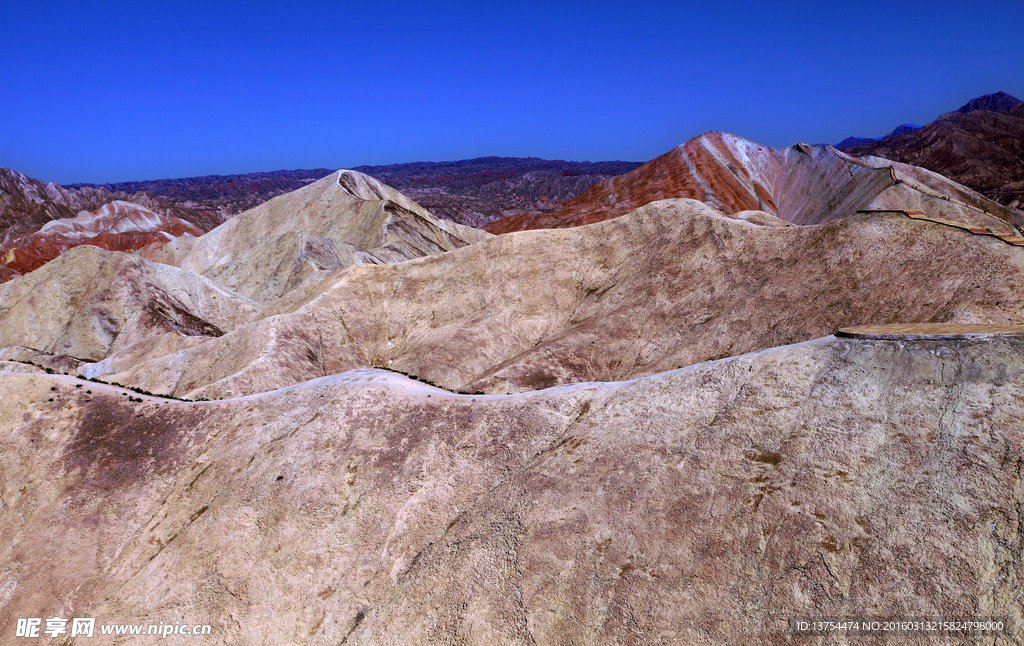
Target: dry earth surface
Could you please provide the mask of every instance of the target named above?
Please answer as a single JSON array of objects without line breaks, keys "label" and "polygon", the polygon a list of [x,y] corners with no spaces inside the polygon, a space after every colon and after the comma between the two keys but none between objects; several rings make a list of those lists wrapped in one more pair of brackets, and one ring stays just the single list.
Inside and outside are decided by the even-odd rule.
[{"label": "dry earth surface", "polygon": [[[1005,616],[1021,622],[1024,346],[1020,340],[938,341],[864,341],[829,337],[626,382],[576,385],[514,396],[456,396],[381,370],[350,372],[255,396],[208,403],[173,402],[62,376],[8,373],[2,376],[0,527],[0,621],[9,632],[18,617],[81,616],[122,623],[208,623],[215,631],[203,644],[816,644],[837,642],[790,633],[786,622],[796,616]],[[1014,644],[1016,636],[984,640],[948,638],[933,644]],[[856,638],[848,643],[871,644],[905,641]]]},{"label": "dry earth surface", "polygon": [[[96,617],[99,623],[210,623],[214,644],[731,644],[920,643],[917,636],[837,638],[793,634],[786,621],[806,616],[994,616],[1022,622],[1024,340],[1015,337],[862,339],[831,336],[839,327],[895,324],[1020,325],[1024,320],[1024,250],[989,233],[1014,231],[1001,206],[923,169],[850,157],[827,147],[767,148],[724,135],[696,140],[669,154],[678,170],[704,155],[705,171],[675,174],[663,159],[594,193],[602,199],[639,200],[659,175],[666,190],[689,186],[700,199],[654,199],[618,218],[594,206],[591,225],[494,235],[438,219],[398,191],[357,172],[341,171],[247,211],[210,232],[130,254],[83,245],[0,287],[0,633],[9,642],[19,617]],[[984,638],[944,636],[933,644],[1019,644],[1019,633]],[[893,211],[921,209],[951,226]],[[152,643],[123,636],[96,643]],[[62,636],[33,643],[77,644]]]}]

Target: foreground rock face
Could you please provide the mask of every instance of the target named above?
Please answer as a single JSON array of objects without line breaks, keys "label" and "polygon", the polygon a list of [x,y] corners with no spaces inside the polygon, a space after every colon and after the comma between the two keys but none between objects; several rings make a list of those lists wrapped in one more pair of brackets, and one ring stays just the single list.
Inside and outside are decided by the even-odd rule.
[{"label": "foreground rock face", "polygon": [[[829,337],[621,383],[585,384],[514,396],[459,397],[378,370],[348,373],[257,396],[204,404],[130,396],[112,387],[50,375],[0,373],[0,622],[8,632],[19,617],[97,617],[100,623],[211,623],[215,644],[416,644],[819,643],[787,632],[787,620],[796,616],[1007,616],[1021,622],[1024,347],[1020,340],[940,341],[867,341]],[[986,642],[1011,645],[1015,636]]]}]

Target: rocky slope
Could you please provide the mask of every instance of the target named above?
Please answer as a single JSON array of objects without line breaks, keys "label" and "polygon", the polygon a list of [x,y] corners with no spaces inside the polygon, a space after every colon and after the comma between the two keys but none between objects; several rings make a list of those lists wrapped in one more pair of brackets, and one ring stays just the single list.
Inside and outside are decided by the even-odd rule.
[{"label": "rocky slope", "polygon": [[224,221],[203,211],[183,208],[147,193],[138,191],[110,191],[101,187],[68,188],[52,183],[45,183],[9,169],[0,168],[0,244],[5,244],[9,239],[36,231],[52,220],[75,218],[80,211],[94,211],[109,203],[119,200],[136,204],[164,216],[187,221],[204,231],[210,230]]},{"label": "rocky slope", "polygon": [[[7,640],[21,618],[95,617],[98,624],[210,624],[212,644],[816,644],[855,639],[794,634],[790,619],[827,616],[1005,617],[1021,626],[1024,393],[1024,338],[874,340],[831,336],[847,325],[949,321],[1017,325],[1024,321],[1024,249],[997,238],[891,211],[849,214],[862,206],[920,208],[976,225],[996,226],[992,203],[921,169],[877,167],[822,146],[759,152],[754,144],[724,137],[709,147],[704,171],[665,177],[662,183],[703,191],[708,203],[680,198],[651,202],[624,216],[583,226],[492,235],[436,219],[402,194],[358,172],[342,171],[248,211],[199,238],[183,237],[140,255],[80,246],[0,288],[0,629]],[[862,643],[919,643],[919,636],[900,635]],[[1010,646],[1019,636],[999,634],[982,643]],[[97,643],[149,643],[126,635]],[[972,637],[943,636],[944,643],[977,643]],[[66,634],[40,644],[78,643]]]},{"label": "rocky slope", "polygon": [[617,217],[647,203],[669,198],[690,198],[705,202],[724,213],[733,214],[760,209],[790,223],[816,224],[853,215],[859,210],[882,209],[915,209],[939,217],[973,223],[978,219],[997,227],[1005,226],[983,214],[993,215],[1006,222],[1024,225],[1024,213],[1000,206],[934,172],[876,157],[853,157],[826,145],[798,144],[782,150],[766,147],[726,133],[706,133],[660,156],[633,171],[598,183],[583,193],[575,203],[549,213],[532,213],[506,218],[486,226],[485,230],[498,234],[531,229],[572,227]]},{"label": "rocky slope", "polygon": [[921,129],[887,137],[881,140],[843,147],[844,152],[859,156],[871,155],[923,167],[947,177],[1007,206],[1021,208],[1024,202],[1024,103],[1002,92],[972,100],[956,111],[945,114]]},{"label": "rocky slope", "polygon": [[[5,373],[0,381],[0,497],[0,622],[12,631],[17,617],[98,617],[98,623],[211,624],[210,644],[752,644],[823,643],[789,631],[791,618],[814,616],[1002,616],[1020,623],[1022,442],[1024,347],[1019,340],[918,342],[842,340],[826,338],[622,383],[588,384],[504,397],[455,396],[381,371],[345,373],[259,396],[208,403],[180,403],[59,376]],[[894,636],[883,643],[918,643],[919,636]],[[1011,645],[1017,638],[1004,635],[984,643]],[[102,643],[140,643],[124,637]]]}]

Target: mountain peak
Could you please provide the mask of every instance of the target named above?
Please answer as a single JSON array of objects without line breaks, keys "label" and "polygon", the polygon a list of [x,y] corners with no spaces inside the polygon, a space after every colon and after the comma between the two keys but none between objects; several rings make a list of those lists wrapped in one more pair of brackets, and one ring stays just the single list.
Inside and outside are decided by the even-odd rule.
[{"label": "mountain peak", "polygon": [[956,113],[968,113],[977,110],[986,110],[1000,112],[1008,111],[1020,104],[1024,102],[1012,96],[1000,91],[996,93],[974,98],[958,109]]}]

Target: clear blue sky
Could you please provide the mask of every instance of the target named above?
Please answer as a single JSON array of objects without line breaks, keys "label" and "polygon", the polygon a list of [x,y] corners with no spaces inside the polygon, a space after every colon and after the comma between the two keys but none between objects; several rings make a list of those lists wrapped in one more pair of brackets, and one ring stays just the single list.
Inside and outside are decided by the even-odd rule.
[{"label": "clear blue sky", "polygon": [[799,141],[833,143],[850,135],[878,137],[903,122],[922,124],[976,96],[1002,90],[1024,100],[1024,1],[830,2],[644,2],[364,2],[44,3],[2,0],[0,12],[0,164],[50,182],[106,182],[289,169],[450,160],[490,155],[579,160],[648,160],[707,130],[723,130],[777,148]]}]

